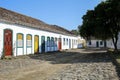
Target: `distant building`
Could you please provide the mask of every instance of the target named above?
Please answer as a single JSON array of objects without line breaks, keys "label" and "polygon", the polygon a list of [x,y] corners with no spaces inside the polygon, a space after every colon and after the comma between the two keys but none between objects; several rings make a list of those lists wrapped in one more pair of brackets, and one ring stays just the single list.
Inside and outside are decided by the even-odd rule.
[{"label": "distant building", "polygon": [[78,36],[78,48],[85,48],[86,46],[86,40],[80,36]]},{"label": "distant building", "polygon": [[[102,48],[114,48],[114,47],[113,43],[111,39],[103,41],[104,40],[100,40],[93,38],[91,39],[86,41],[87,43],[86,42],[87,46],[87,47],[91,47]],[[119,37],[117,45],[118,49],[120,49],[120,32],[118,36],[119,36]]]},{"label": "distant building", "polygon": [[[107,40],[107,47],[110,48],[114,48],[114,46],[112,40],[110,39],[111,40]],[[120,49],[120,31],[118,37],[119,37],[118,40],[117,45],[118,49]]]},{"label": "distant building", "polygon": [[94,39],[90,39],[92,40],[88,40],[87,43],[87,47],[92,47],[101,48],[105,47],[104,48],[108,47],[106,45],[106,41]]}]

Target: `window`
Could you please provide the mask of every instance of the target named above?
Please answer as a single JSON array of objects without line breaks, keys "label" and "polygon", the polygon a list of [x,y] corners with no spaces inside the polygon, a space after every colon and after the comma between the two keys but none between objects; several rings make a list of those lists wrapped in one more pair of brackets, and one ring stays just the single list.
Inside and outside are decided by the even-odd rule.
[{"label": "window", "polygon": [[63,38],[63,45],[65,45],[65,38]]},{"label": "window", "polygon": [[17,47],[23,47],[24,44],[22,43],[24,42],[23,39],[23,34],[22,33],[18,33],[17,36]]},{"label": "window", "polygon": [[50,47],[50,37],[47,37],[47,47]]},{"label": "window", "polygon": [[103,45],[103,43],[104,42],[100,41],[100,45]]},{"label": "window", "polygon": [[74,40],[72,38],[72,45],[74,45]]},{"label": "window", "polygon": [[68,39],[66,39],[66,45],[68,45]]},{"label": "window", "polygon": [[55,38],[55,45],[57,48],[57,38]]},{"label": "window", "polygon": [[55,38],[51,37],[51,46],[54,46],[54,39]]},{"label": "window", "polygon": [[27,38],[26,36],[27,40],[26,38],[27,42],[26,46],[28,47],[32,47],[32,35],[28,34],[27,33]]}]

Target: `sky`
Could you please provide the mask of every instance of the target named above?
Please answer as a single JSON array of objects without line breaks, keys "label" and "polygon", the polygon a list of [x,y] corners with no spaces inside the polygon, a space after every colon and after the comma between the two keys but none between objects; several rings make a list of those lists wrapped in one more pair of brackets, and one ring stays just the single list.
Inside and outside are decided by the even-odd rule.
[{"label": "sky", "polygon": [[57,25],[69,30],[77,29],[78,25],[82,25],[82,16],[88,11],[86,10],[90,10],[94,9],[95,5],[96,7],[98,3],[99,4],[102,0],[0,0],[0,7],[5,8],[9,10],[11,10],[15,12],[19,12],[18,13],[33,17],[34,18],[38,19],[48,24],[50,24]]}]

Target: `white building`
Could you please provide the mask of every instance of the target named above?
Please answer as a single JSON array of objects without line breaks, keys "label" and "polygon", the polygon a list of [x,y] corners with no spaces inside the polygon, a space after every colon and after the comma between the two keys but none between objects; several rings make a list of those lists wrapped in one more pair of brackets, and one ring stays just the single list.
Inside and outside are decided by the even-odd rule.
[{"label": "white building", "polygon": [[[110,48],[114,48],[113,42],[110,38],[110,40],[107,40],[107,47]],[[120,49],[120,31],[119,33],[118,37],[119,36],[117,44],[118,49]]]},{"label": "white building", "polygon": [[94,39],[87,41],[87,47],[95,47],[99,48],[106,47],[106,41]]},{"label": "white building", "polygon": [[[110,40],[102,41],[104,40],[91,39],[92,40],[88,40],[87,43],[87,47],[96,47],[105,48],[103,47],[110,48],[114,48],[114,47],[113,43],[111,39]],[[117,44],[118,49],[120,49],[120,32],[118,36],[119,38]]]},{"label": "white building", "polygon": [[80,36],[78,36],[78,46],[76,47],[80,48],[84,48],[86,45],[86,40]]},{"label": "white building", "polygon": [[45,23],[41,21],[24,15],[8,10],[1,8],[0,9],[0,45],[0,58],[2,55],[9,56],[16,56],[30,54],[38,53],[42,53],[52,51],[56,51],[60,50],[65,49],[77,48],[77,36],[76,36],[72,34],[67,30],[58,26],[54,25],[50,25]]}]

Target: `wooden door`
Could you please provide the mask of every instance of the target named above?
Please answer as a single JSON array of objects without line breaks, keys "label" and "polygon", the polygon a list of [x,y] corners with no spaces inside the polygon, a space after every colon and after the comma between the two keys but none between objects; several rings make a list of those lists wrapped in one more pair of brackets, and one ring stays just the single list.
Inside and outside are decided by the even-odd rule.
[{"label": "wooden door", "polygon": [[61,44],[61,38],[59,38],[58,46],[58,50],[61,50],[62,46],[61,48],[62,45]]},{"label": "wooden door", "polygon": [[4,52],[5,56],[9,56],[12,55],[12,31],[8,29],[5,29],[4,32]]},{"label": "wooden door", "polygon": [[38,53],[39,51],[39,36],[35,35],[34,38],[34,53]]},{"label": "wooden door", "polygon": [[40,52],[45,52],[45,36],[42,36],[41,39],[41,49],[42,51]]}]

